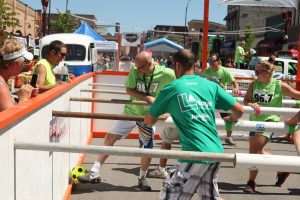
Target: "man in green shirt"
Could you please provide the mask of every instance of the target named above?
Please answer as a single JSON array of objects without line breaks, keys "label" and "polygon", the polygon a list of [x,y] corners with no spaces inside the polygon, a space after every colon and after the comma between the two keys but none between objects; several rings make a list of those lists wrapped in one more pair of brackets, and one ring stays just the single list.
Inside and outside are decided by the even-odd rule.
[{"label": "man in green shirt", "polygon": [[[193,62],[195,58],[193,53],[189,50],[178,50],[174,57],[174,67],[176,76],[178,79],[167,85],[162,89],[148,113],[145,117],[144,122],[150,125],[154,124],[159,116],[165,113],[170,113],[173,119],[175,125],[179,133],[179,140],[182,146],[182,150],[187,151],[212,152],[220,153],[224,152],[220,139],[216,130],[215,118],[214,113],[215,109],[232,110],[232,114],[225,119],[235,122],[243,115],[243,107],[230,95],[217,84],[194,74]],[[163,184],[162,190],[160,195],[160,199],[191,199],[195,192],[198,191],[201,199],[220,199],[217,183],[217,176],[219,167],[219,163],[205,160],[200,161],[186,160],[179,160],[179,164],[176,166],[176,170],[170,179],[166,179]]]},{"label": "man in green shirt", "polygon": [[235,53],[235,59],[234,57],[236,68],[239,69],[245,69],[245,58],[244,58],[247,54],[248,56],[248,52],[245,52],[244,50],[245,42],[246,41],[242,40],[238,42],[240,43],[239,44],[236,48]]},{"label": "man in green shirt", "polygon": [[[233,83],[233,94],[238,94],[239,89],[239,85],[238,84],[228,69],[222,66],[221,65],[221,60],[219,56],[219,54],[212,54],[208,60],[210,67],[208,68],[204,71],[204,75],[212,79],[218,80],[221,87],[225,90],[227,89],[227,84]],[[225,120],[226,127],[227,137],[224,141],[229,145],[235,145],[236,143],[232,138],[232,131],[231,122],[226,122]],[[222,118],[223,118],[229,115],[228,113],[220,113]]]},{"label": "man in green shirt", "polygon": [[[129,73],[125,84],[126,88],[126,93],[130,96],[130,100],[144,100],[151,104],[153,103],[161,88],[176,79],[174,72],[172,69],[153,64],[151,55],[148,52],[144,51],[138,54],[135,59],[135,67],[132,68]],[[154,131],[152,126],[146,126],[143,122],[123,121],[119,120],[116,124],[108,133],[105,137],[103,146],[113,146],[116,141],[122,138],[126,138],[131,131],[138,125],[139,131],[139,139],[140,147],[145,148],[153,148],[153,137]],[[78,178],[81,183],[91,183],[100,182],[100,170],[105,161],[109,157],[107,155],[100,154],[98,158],[90,172],[85,175]],[[151,158],[145,157],[141,157],[141,167],[138,181],[138,185],[141,190],[150,191],[151,189],[146,180],[147,171],[151,161]],[[149,106],[139,105],[125,105],[124,114],[139,116],[143,116],[148,112]]]}]

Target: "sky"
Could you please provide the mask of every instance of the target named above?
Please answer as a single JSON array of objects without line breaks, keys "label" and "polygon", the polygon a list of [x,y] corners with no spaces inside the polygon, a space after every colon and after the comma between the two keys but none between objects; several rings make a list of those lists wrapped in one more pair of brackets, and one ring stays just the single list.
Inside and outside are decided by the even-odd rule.
[{"label": "sky", "polygon": [[[91,14],[95,15],[98,21],[97,25],[106,24],[115,24],[115,22],[120,22],[121,32],[140,32],[153,29],[157,25],[169,25],[184,26],[185,18],[185,11],[188,0],[107,0],[103,1],[99,0],[68,0],[68,10],[70,10],[72,14]],[[218,23],[225,24],[224,18],[227,12],[227,5],[218,5],[218,0],[210,0],[210,15],[209,20]],[[203,19],[203,8],[204,0],[190,0],[187,13],[187,22],[193,19]],[[57,13],[57,9],[65,13],[67,0],[51,0],[51,12]],[[41,0],[19,0],[21,1],[34,9],[42,9]],[[111,32],[114,30],[108,30]]]}]

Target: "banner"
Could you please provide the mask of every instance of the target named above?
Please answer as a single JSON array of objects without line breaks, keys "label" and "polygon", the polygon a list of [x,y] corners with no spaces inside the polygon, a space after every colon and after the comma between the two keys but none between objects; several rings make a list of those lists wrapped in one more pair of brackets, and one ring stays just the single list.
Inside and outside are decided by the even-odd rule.
[{"label": "banner", "polygon": [[122,46],[135,46],[135,47],[141,44],[141,34],[139,33],[122,33],[121,47]]},{"label": "banner", "polygon": [[295,7],[297,10],[298,6],[298,0],[219,0],[219,4],[237,5],[244,6],[257,6],[274,7]]}]

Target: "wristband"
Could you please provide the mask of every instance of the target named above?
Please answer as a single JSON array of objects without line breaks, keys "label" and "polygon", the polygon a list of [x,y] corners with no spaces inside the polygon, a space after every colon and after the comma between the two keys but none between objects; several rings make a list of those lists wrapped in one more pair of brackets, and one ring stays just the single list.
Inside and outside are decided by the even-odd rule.
[{"label": "wristband", "polygon": [[297,125],[289,125],[288,128],[288,134],[294,134],[296,126]]}]

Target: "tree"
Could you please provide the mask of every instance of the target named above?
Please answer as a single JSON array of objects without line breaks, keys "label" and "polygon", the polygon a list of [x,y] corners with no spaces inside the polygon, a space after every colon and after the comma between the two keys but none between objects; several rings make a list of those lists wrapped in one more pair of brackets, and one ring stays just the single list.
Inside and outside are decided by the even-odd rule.
[{"label": "tree", "polygon": [[19,21],[16,17],[18,14],[18,13],[14,11],[9,7],[6,4],[4,0],[0,0],[0,45],[2,45],[4,41],[9,35],[5,30],[6,28],[10,27],[12,28],[20,26]]},{"label": "tree", "polygon": [[[254,41],[256,38],[254,32],[253,34],[252,23],[249,22],[246,26],[246,30],[245,43],[246,43],[244,49],[249,52],[249,51],[252,47],[252,45]],[[250,52],[249,54],[245,56],[245,59],[250,61],[252,57],[252,55]]]},{"label": "tree", "polygon": [[54,21],[54,20],[51,21],[51,25],[53,26],[57,33],[69,33],[74,32],[75,28],[75,24],[73,23],[72,22],[72,17],[69,12],[63,13],[62,13],[58,10],[57,9],[58,13],[58,19]]}]

